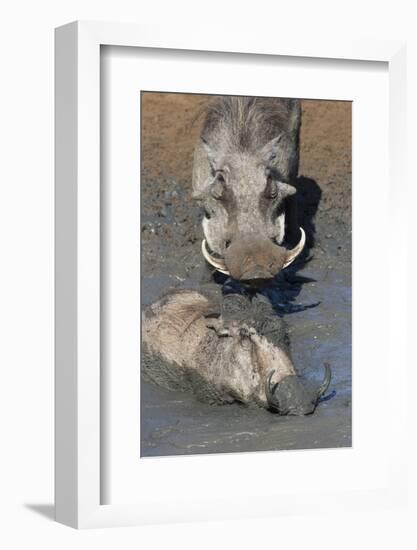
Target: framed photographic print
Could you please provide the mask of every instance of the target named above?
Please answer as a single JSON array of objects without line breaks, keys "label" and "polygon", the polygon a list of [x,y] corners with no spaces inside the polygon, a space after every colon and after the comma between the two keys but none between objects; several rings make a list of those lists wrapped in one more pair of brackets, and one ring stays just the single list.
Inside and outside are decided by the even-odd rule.
[{"label": "framed photographic print", "polygon": [[[400,403],[406,384],[405,300],[398,299],[398,278],[405,280],[406,239],[399,248],[396,237],[405,223],[401,207],[404,110],[404,44],[385,41],[334,43],[247,36],[237,30],[215,39],[204,28],[185,36],[168,29],[113,24],[76,22],[56,30],[56,519],[75,528],[176,521],[267,516],[316,510],[339,510],[398,505],[405,499],[404,406],[387,410],[391,389],[390,365],[396,364],[396,394]],[[387,219],[383,240],[377,237],[374,228]],[[395,256],[374,278],[374,266]]]}]

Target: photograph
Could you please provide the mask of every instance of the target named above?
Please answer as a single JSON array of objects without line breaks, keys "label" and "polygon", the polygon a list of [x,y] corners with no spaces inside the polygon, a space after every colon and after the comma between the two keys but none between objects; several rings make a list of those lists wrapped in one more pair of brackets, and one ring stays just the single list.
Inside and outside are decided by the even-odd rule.
[{"label": "photograph", "polygon": [[141,285],[140,444],[139,457],[266,451],[281,451],[352,447],[352,102],[323,99],[196,94],[152,90],[140,92],[140,145],[141,178],[137,185],[141,203],[140,243]]},{"label": "photograph", "polygon": [[415,10],[412,2],[364,2],[341,5],[326,1],[235,3],[215,0],[200,5],[184,1],[123,2],[19,0],[2,4],[2,144],[2,265],[1,274],[2,456],[0,549],[84,550],[98,549],[213,550],[288,546],[290,550],[357,550],[369,539],[377,550],[416,550],[417,480],[415,311],[417,303],[414,225],[417,191],[413,153],[417,150],[417,40]]}]

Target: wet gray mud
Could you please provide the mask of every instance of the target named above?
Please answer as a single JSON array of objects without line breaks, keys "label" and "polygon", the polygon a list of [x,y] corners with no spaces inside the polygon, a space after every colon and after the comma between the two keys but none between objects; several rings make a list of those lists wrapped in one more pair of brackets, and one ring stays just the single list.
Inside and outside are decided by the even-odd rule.
[{"label": "wet gray mud", "polygon": [[[305,379],[318,382],[322,380],[324,372],[323,362],[329,362],[332,369],[332,380],[328,393],[333,396],[319,404],[314,414],[302,417],[283,417],[260,408],[248,408],[238,404],[218,406],[199,402],[193,395],[165,390],[141,381],[141,457],[189,454],[346,447],[351,446],[351,232],[350,199],[350,127],[343,133],[348,110],[338,102],[305,102],[301,151],[301,171],[310,177],[299,177],[300,223],[306,230],[309,246],[302,260],[279,277],[274,287],[266,291],[278,314],[283,315],[289,327],[292,357],[297,370]],[[170,148],[149,130],[149,140],[145,139],[144,159],[152,159],[142,167],[141,196],[142,201],[141,238],[142,276],[141,285],[141,307],[145,307],[173,288],[193,288],[199,285],[203,263],[200,251],[202,232],[200,226],[200,212],[190,199],[189,158],[183,171],[176,167],[177,157],[175,153],[165,158],[165,170],[171,161],[176,177],[160,174],[159,167],[160,154],[153,162],[151,152],[146,156],[147,149],[163,151]],[[150,94],[148,110],[151,125],[153,113],[159,113],[176,101],[177,112],[183,101],[185,108],[178,115],[182,121],[192,98],[168,97],[173,94]],[[190,136],[189,141],[179,141],[189,157],[196,136]],[[167,144],[175,137],[175,123],[166,128]],[[220,282],[230,289],[230,282],[220,278]],[[322,150],[312,145],[321,142]],[[145,117],[142,128],[147,129]]]},{"label": "wet gray mud", "polygon": [[[267,291],[278,312],[284,315],[289,327],[292,357],[299,373],[308,380],[320,382],[323,376],[323,362],[329,362],[332,369],[332,381],[329,391],[335,395],[320,404],[313,415],[302,417],[282,417],[263,409],[248,408],[238,404],[218,406],[199,402],[193,395],[168,391],[142,381],[141,390],[141,456],[152,456],[243,451],[347,447],[351,445],[351,305],[350,232],[344,223],[322,223],[318,224],[316,242],[310,253],[311,260],[292,273],[285,274],[273,289]],[[198,286],[202,261],[199,252],[199,242],[176,248],[165,241],[158,244],[159,253],[154,250],[153,257],[156,270],[146,270],[142,279],[142,307],[150,304],[169,288],[190,288]],[[161,223],[148,217],[148,224]]]}]

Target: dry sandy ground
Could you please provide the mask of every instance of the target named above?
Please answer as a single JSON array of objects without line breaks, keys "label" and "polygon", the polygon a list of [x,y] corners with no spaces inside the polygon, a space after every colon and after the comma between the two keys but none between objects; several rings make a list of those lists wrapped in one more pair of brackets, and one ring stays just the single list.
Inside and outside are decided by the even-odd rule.
[{"label": "dry sandy ground", "polygon": [[[173,178],[188,190],[191,184],[192,162],[193,149],[200,132],[206,106],[213,96],[161,93],[142,93],[142,168],[145,197],[154,191],[154,182],[162,179]],[[323,193],[320,207],[323,211],[331,208],[334,215],[341,216],[349,223],[351,214],[351,102],[304,100],[302,104],[302,121],[300,167],[300,174],[318,182]]]},{"label": "dry sandy ground", "polygon": [[[299,178],[297,184],[301,210],[300,223],[314,235],[314,247],[309,251],[312,258],[298,274],[306,278],[304,283],[286,283],[286,291],[280,294],[279,288],[271,298],[301,304],[321,303],[316,307],[286,316],[290,329],[293,359],[300,373],[311,379],[321,379],[323,361],[330,361],[333,371],[332,389],[336,390],[336,397],[320,406],[313,416],[301,418],[282,418],[262,410],[244,409],[238,406],[218,407],[198,403],[192,396],[168,392],[143,383],[141,397],[142,419],[141,454],[145,456],[155,455],[350,446],[351,442],[351,102],[303,100],[303,111]],[[200,212],[190,199],[193,148],[198,137],[209,96],[161,93],[143,93],[141,101],[142,163],[141,194],[142,227],[142,305],[148,305],[171,287],[198,285],[202,260],[199,248],[201,240]]]}]

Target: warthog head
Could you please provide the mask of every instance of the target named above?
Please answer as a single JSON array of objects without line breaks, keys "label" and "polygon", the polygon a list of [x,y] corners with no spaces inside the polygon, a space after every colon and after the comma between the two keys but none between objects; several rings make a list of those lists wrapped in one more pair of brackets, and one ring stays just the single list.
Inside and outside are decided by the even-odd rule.
[{"label": "warthog head", "polygon": [[319,387],[314,389],[308,388],[304,385],[299,377],[295,375],[289,375],[278,383],[272,384],[272,378],[274,374],[274,370],[270,371],[266,383],[265,390],[268,403],[270,409],[277,412],[281,415],[305,415],[313,413],[318,403],[329,387],[331,380],[331,370],[329,364],[325,362],[325,375],[323,381]]},{"label": "warthog head", "polygon": [[295,178],[298,167],[298,141],[300,121],[300,105],[294,100],[280,100],[268,98],[238,98],[228,97],[214,103],[210,108],[203,131],[195,152],[193,179],[193,196],[199,200],[204,210],[202,251],[207,261],[218,270],[239,281],[262,281],[271,279],[282,269],[291,263],[303,249],[305,236],[301,228],[298,246],[289,251],[282,246],[285,235],[285,210],[287,202],[297,190],[289,183]]}]

